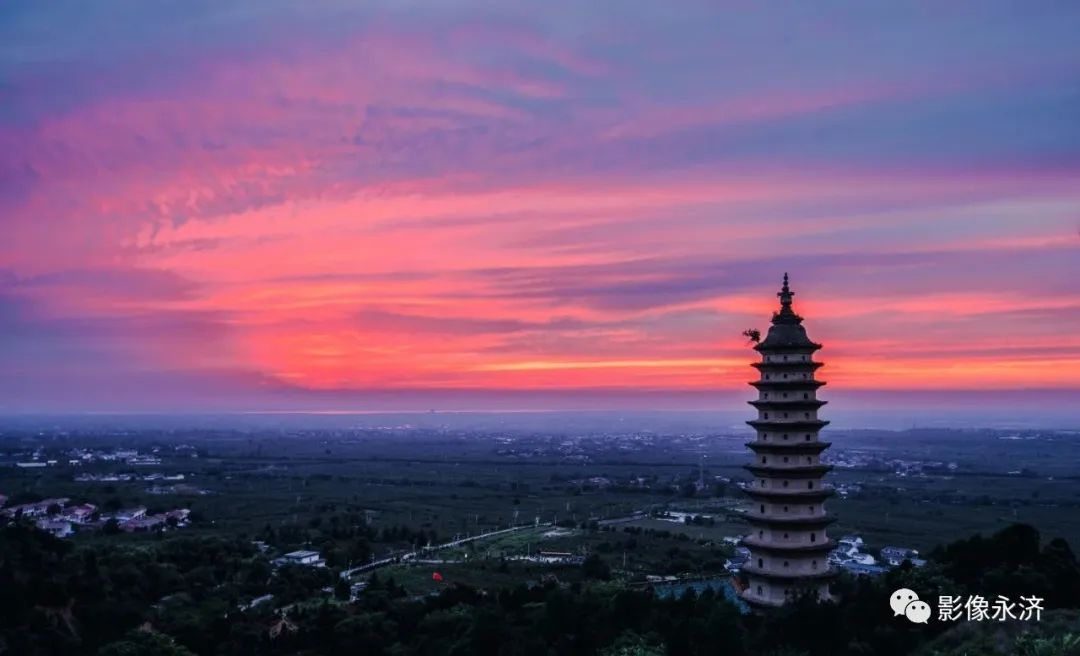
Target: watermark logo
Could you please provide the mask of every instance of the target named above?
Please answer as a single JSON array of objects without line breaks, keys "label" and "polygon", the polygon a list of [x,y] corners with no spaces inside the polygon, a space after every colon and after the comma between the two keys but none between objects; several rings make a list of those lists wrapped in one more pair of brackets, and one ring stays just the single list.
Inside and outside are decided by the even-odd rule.
[{"label": "watermark logo", "polygon": [[[1004,622],[1008,620],[1031,621],[1041,621],[1044,599],[1036,596],[1020,596],[1016,603],[1002,594],[991,600],[979,595],[960,596],[942,595],[938,597],[937,620],[943,622],[955,622],[963,620],[971,622],[995,621]],[[903,616],[913,623],[927,624],[935,612],[929,603],[920,599],[917,593],[910,589],[902,588],[892,592],[889,602],[895,616]]]},{"label": "watermark logo", "polygon": [[902,588],[893,592],[890,598],[890,606],[894,613],[894,617],[903,615],[913,623],[927,623],[932,614],[929,604],[920,600],[917,593],[910,589]]},{"label": "watermark logo", "polygon": [[1003,622],[1007,620],[1034,621],[1041,621],[1044,599],[1036,596],[1021,596],[1018,602],[1014,602],[1008,597],[999,594],[994,600],[989,600],[980,595],[972,595],[967,597],[939,595],[938,608],[938,621],[958,621],[962,619],[969,621],[994,621]]},{"label": "watermark logo", "polygon": [[905,608],[905,615],[910,622],[927,624],[930,617],[932,616],[933,612],[930,606],[926,601],[916,600],[909,603]]}]

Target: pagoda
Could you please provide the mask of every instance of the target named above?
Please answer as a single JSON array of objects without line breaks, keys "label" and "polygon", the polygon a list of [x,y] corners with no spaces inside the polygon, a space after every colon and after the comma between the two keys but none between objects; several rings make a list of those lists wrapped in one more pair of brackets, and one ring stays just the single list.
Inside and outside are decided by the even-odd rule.
[{"label": "pagoda", "polygon": [[754,440],[746,443],[754,456],[753,462],[745,466],[754,479],[744,487],[753,504],[746,516],[752,531],[741,541],[752,556],[742,569],[749,581],[742,595],[747,602],[759,606],[779,606],[809,591],[821,600],[829,599],[829,581],[836,575],[827,558],[836,543],[827,536],[826,528],[835,519],[825,511],[824,502],[834,491],[821,483],[832,466],[821,463],[821,454],[831,444],[819,440],[819,431],[830,422],[818,419],[818,410],[827,402],[817,399],[817,392],[825,383],[815,378],[815,372],[823,364],[813,360],[813,354],[822,347],[808,338],[800,316],[793,311],[788,276],[785,272],[780,297],[780,310],[774,314],[766,337],[753,347],[761,354],[761,360],[753,364],[760,376],[750,384],[758,390],[758,398],[749,403],[757,409],[757,418],[747,422],[757,432]]}]

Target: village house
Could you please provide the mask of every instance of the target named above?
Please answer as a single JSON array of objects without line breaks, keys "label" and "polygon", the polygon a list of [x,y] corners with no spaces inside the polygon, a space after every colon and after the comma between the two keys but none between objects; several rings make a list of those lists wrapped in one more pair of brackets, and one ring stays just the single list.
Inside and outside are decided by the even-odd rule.
[{"label": "village house", "polygon": [[887,546],[882,548],[880,552],[881,558],[891,566],[899,566],[905,560],[918,560],[919,551],[900,547]]},{"label": "village house", "polygon": [[140,506],[121,510],[115,513],[114,517],[121,525],[132,520],[139,519],[145,516],[147,511],[146,507]]},{"label": "village house", "polygon": [[22,504],[9,507],[0,512],[3,516],[12,517],[21,516],[27,518],[46,516],[50,507],[55,506],[63,509],[71,499],[65,498],[50,498],[37,502]]},{"label": "village house", "polygon": [[92,504],[83,504],[81,505],[69,507],[64,510],[63,515],[64,519],[76,524],[86,524],[92,521],[93,516],[97,510],[96,506]]},{"label": "village house", "polygon": [[36,522],[37,528],[50,533],[58,538],[64,538],[72,535],[74,531],[70,522],[62,520],[41,519]]},{"label": "village house", "polygon": [[164,514],[166,521],[174,519],[177,527],[182,527],[187,525],[189,521],[190,511],[191,510],[182,508],[168,511]]},{"label": "village house", "polygon": [[147,455],[137,455],[126,459],[126,464],[134,466],[156,466],[161,464],[161,459],[155,456]]},{"label": "village house", "polygon": [[537,562],[552,564],[575,564],[580,565],[585,559],[580,556],[576,556],[570,552],[548,551],[540,551],[534,559]]},{"label": "village house", "polygon": [[166,520],[163,515],[155,515],[147,516],[145,515],[140,517],[129,520],[120,524],[120,528],[127,532],[149,531],[164,526]]},{"label": "village house", "polygon": [[287,553],[280,557],[273,560],[272,563],[278,566],[287,565],[299,565],[315,567],[323,567],[327,564],[317,551],[303,550],[299,550],[293,552]]}]

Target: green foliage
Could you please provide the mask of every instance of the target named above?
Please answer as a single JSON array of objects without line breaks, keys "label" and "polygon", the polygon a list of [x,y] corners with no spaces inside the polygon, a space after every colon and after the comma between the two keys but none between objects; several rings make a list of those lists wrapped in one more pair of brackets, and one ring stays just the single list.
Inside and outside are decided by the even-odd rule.
[{"label": "green foliage", "polygon": [[170,637],[151,631],[136,630],[128,633],[122,640],[111,643],[98,651],[98,656],[194,656],[191,651],[179,645]]},{"label": "green foliage", "polygon": [[1049,637],[1036,637],[1029,634],[1024,634],[1018,637],[1014,643],[1013,648],[1017,656],[1075,656],[1080,655],[1080,634],[1071,634]]},{"label": "green foliage", "polygon": [[583,575],[587,578],[603,580],[607,580],[611,578],[611,573],[610,566],[599,555],[594,553],[585,558],[582,569]]},{"label": "green foliage", "polygon": [[652,644],[643,637],[632,631],[627,631],[620,635],[612,645],[601,650],[600,656],[662,656],[666,653],[662,645]]},{"label": "green foliage", "polygon": [[1051,540],[1040,551],[1040,535],[1029,525],[1015,524],[986,539],[979,535],[947,545],[932,552],[931,557],[942,565],[944,575],[964,590],[990,598],[999,594],[1014,598],[1024,595],[1033,595],[1045,598],[1049,607],[1080,607],[1080,567],[1068,544],[1062,539]]},{"label": "green foliage", "polygon": [[1080,610],[1059,609],[1047,611],[1040,622],[980,623],[961,623],[954,626],[927,644],[917,652],[918,656],[1080,656]]},{"label": "green foliage", "polygon": [[[457,655],[462,654],[536,655],[569,654],[704,656],[766,654],[777,656],[956,656],[994,654],[1014,656],[1079,656],[1080,612],[1051,610],[1041,623],[932,623],[923,627],[893,616],[886,599],[895,587],[911,587],[926,596],[1013,589],[1021,575],[1062,599],[1072,599],[1068,587],[1078,574],[1076,560],[1063,540],[1042,545],[1030,527],[1014,527],[988,538],[976,537],[943,547],[924,568],[900,567],[877,579],[842,579],[836,587],[840,603],[820,603],[808,597],[771,612],[747,616],[713,590],[669,600],[613,579],[608,564],[596,553],[585,560],[579,580],[514,586],[491,592],[453,582],[435,596],[413,596],[390,575],[373,575],[356,603],[346,603],[350,588],[329,569],[291,566],[272,570],[265,557],[242,539],[179,537],[141,544],[91,543],[76,547],[18,522],[0,530],[0,646],[17,655],[98,654],[105,656],[144,654],[282,655],[287,654]],[[270,593],[273,601],[240,611],[241,604]],[[982,573],[964,561],[977,558]]]}]

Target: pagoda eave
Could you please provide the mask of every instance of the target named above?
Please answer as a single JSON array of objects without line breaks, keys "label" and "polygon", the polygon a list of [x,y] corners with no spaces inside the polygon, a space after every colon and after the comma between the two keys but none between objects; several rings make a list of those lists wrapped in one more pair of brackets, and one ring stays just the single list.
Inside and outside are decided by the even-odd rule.
[{"label": "pagoda eave", "polygon": [[771,361],[767,362],[757,362],[751,363],[751,366],[761,371],[777,371],[791,373],[791,371],[802,372],[799,370],[816,370],[825,365],[825,362],[813,361],[796,361],[778,362]]},{"label": "pagoda eave", "polygon": [[760,380],[749,381],[748,384],[760,390],[764,389],[773,390],[786,390],[790,391],[795,390],[801,391],[804,389],[817,389],[827,384],[825,381],[810,379],[792,379],[770,380]]},{"label": "pagoda eave", "polygon": [[830,423],[828,420],[789,420],[785,421],[777,420],[762,420],[749,420],[745,423],[755,428],[777,430],[782,431],[786,429],[804,429],[809,428],[813,430],[819,430]]},{"label": "pagoda eave", "polygon": [[747,487],[742,489],[748,497],[757,501],[766,501],[774,503],[781,503],[786,502],[797,503],[820,502],[835,495],[835,490],[828,488],[813,490],[790,491],[786,490],[771,490],[760,488]]},{"label": "pagoda eave", "polygon": [[818,543],[794,545],[783,545],[775,543],[761,541],[756,538],[748,537],[741,541],[742,545],[754,551],[758,551],[775,554],[783,554],[788,553],[801,555],[806,554],[810,554],[830,551],[837,546],[837,542],[831,539]]},{"label": "pagoda eave", "polygon": [[814,352],[824,347],[822,344],[810,342],[802,343],[795,342],[789,343],[771,343],[766,340],[759,343],[752,348],[763,354],[802,354],[808,352]]},{"label": "pagoda eave", "polygon": [[814,399],[782,399],[772,400],[757,399],[746,402],[759,410],[780,411],[809,408],[816,410],[827,404],[827,401]]}]

